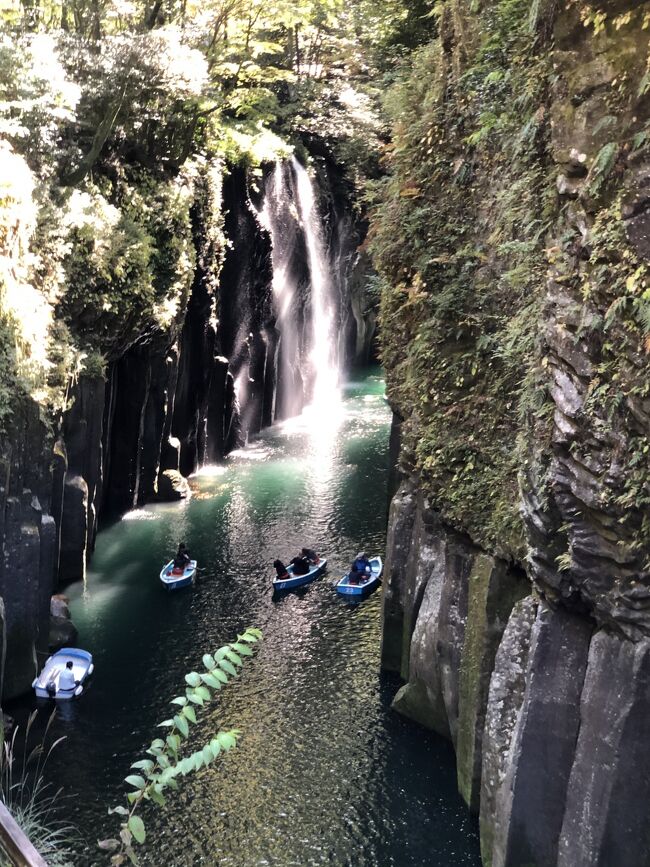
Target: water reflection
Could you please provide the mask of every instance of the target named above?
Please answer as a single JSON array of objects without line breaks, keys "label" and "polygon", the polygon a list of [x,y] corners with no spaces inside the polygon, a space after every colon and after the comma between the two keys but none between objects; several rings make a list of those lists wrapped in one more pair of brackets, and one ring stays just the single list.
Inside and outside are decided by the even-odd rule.
[{"label": "water reflection", "polygon": [[[57,725],[68,736],[65,757],[55,759],[57,781],[76,794],[68,817],[79,825],[87,842],[76,865],[99,863],[92,843],[115,829],[105,807],[114,803],[129,765],[152,739],[156,723],[168,716],[168,701],[182,689],[184,674],[199,665],[203,652],[215,649],[249,624],[262,627],[265,637],[258,656],[203,716],[195,734],[197,745],[219,728],[235,725],[244,732],[239,748],[176,792],[165,811],[147,811],[145,818],[153,841],[144,862],[155,867],[198,865],[381,867],[392,865],[447,867],[478,863],[476,832],[457,795],[453,757],[447,745],[392,714],[388,706],[396,684],[379,677],[379,593],[355,609],[339,604],[331,586],[360,546],[384,554],[388,413],[383,401],[364,402],[364,395],[382,395],[380,379],[349,386],[340,417],[320,429],[307,418],[272,429],[241,454],[230,457],[223,472],[205,473],[194,479],[202,496],[180,505],[147,507],[156,518],[121,521],[100,533],[85,596],[71,587],[73,615],[80,630],[80,642],[94,653],[96,672],[92,688]],[[331,575],[274,603],[271,596],[271,562],[308,544],[328,555]],[[185,593],[165,594],[157,578],[164,557],[182,535],[203,569],[195,587]]]}]

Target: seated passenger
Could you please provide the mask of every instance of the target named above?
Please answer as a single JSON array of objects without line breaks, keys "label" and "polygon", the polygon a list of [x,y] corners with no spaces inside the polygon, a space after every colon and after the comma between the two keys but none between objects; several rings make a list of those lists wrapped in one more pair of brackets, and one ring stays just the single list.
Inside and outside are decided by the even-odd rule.
[{"label": "seated passenger", "polygon": [[297,576],[300,575],[306,575],[310,570],[310,566],[309,562],[304,556],[298,556],[293,558],[290,563],[293,567],[293,574]]},{"label": "seated passenger", "polygon": [[75,679],[73,671],[73,663],[70,659],[66,664],[66,666],[59,678],[59,690],[63,690],[70,691],[75,689],[79,682]]},{"label": "seated passenger", "polygon": [[310,563],[315,564],[319,563],[320,559],[316,552],[312,549],[306,548],[302,548],[301,552],[302,556],[307,559]]},{"label": "seated passenger", "polygon": [[277,559],[272,563],[276,571],[277,578],[282,579],[289,577],[286,567],[282,561]]},{"label": "seated passenger", "polygon": [[360,552],[352,563],[349,575],[349,582],[352,584],[358,584],[367,579],[371,573],[371,565],[365,553],[366,552]]},{"label": "seated passenger", "polygon": [[175,570],[180,570],[184,571],[186,567],[190,562],[191,559],[188,551],[184,543],[180,543],[178,550],[173,562],[173,566]]}]

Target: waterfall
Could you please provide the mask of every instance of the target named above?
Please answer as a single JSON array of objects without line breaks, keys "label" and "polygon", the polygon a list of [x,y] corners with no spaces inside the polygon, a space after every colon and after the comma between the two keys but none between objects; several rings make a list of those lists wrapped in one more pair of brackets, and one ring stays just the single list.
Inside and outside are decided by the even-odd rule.
[{"label": "waterfall", "polygon": [[331,272],[314,183],[308,172],[296,159],[286,162],[278,162],[266,182],[263,202],[258,217],[271,236],[273,273],[272,288],[277,330],[279,334],[277,418],[285,418],[298,415],[307,403],[319,409],[338,399],[339,365],[336,329],[339,316],[337,296]]},{"label": "waterfall", "polygon": [[321,220],[317,207],[313,183],[306,170],[294,157],[291,162],[296,179],[299,211],[306,242],[311,280],[312,327],[312,345],[310,359],[314,380],[311,402],[315,408],[324,408],[333,400],[338,400],[339,368],[337,346],[338,341],[334,331],[337,312],[336,298],[324,241],[321,229]]}]

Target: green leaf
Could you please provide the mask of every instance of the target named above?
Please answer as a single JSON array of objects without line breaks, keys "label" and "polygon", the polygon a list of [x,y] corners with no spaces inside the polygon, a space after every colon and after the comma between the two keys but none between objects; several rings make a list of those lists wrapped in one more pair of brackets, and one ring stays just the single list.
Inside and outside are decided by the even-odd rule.
[{"label": "green leaf", "polygon": [[128,815],[129,811],[125,807],[121,806],[116,806],[116,807],[108,809],[108,815],[116,814],[121,815]]},{"label": "green leaf", "polygon": [[185,706],[187,703],[187,698],[183,697],[177,697],[172,700],[171,703],[176,705]]},{"label": "green leaf", "polygon": [[246,656],[248,657],[253,656],[253,652],[250,648],[243,644],[239,643],[234,643],[230,645],[232,649],[242,656]]},{"label": "green leaf", "polygon": [[247,632],[240,636],[238,636],[238,641],[243,641],[249,643],[256,643],[259,639],[247,631]]},{"label": "green leaf", "polygon": [[182,715],[186,717],[192,723],[196,724],[197,720],[194,708],[191,706],[185,706],[182,711]]},{"label": "green leaf", "polygon": [[222,684],[228,684],[228,676],[224,672],[217,668],[213,673],[215,677],[217,677]]},{"label": "green leaf", "polygon": [[128,827],[136,841],[140,844],[144,843],[146,838],[146,834],[143,820],[137,814],[130,817],[128,823]]},{"label": "green leaf", "polygon": [[209,745],[214,759],[216,759],[221,751],[221,746],[217,738],[213,738]]},{"label": "green leaf", "polygon": [[209,701],[211,698],[211,694],[208,689],[204,686],[198,686],[195,691],[197,695],[202,697],[205,701]]},{"label": "green leaf", "polygon": [[165,745],[163,739],[155,739],[152,743],[148,751],[155,754],[163,750]]},{"label": "green leaf", "polygon": [[142,776],[136,775],[130,775],[125,778],[125,782],[133,786],[138,789],[142,790],[146,785],[146,781]]},{"label": "green leaf", "polygon": [[174,723],[172,719],[168,719],[158,724],[158,727],[173,727]]},{"label": "green leaf", "polygon": [[153,761],[146,759],[135,762],[131,766],[131,768],[140,769],[148,773],[153,770],[154,766],[155,766]]},{"label": "green leaf", "polygon": [[236,745],[236,739],[231,733],[227,732],[219,732],[217,735],[217,739],[221,747],[225,751],[229,750]]},{"label": "green leaf", "polygon": [[210,654],[205,654],[202,659],[205,668],[210,671],[214,668],[216,664],[214,657]]},{"label": "green leaf", "polygon": [[215,659],[217,663],[221,661],[226,655],[229,649],[229,646],[222,646],[215,654]]},{"label": "green leaf", "polygon": [[[172,752],[175,753],[179,750],[181,743],[180,737],[176,734],[170,734],[167,738],[167,745]],[[184,707],[183,711],[184,713],[186,709]]]},{"label": "green leaf", "polygon": [[190,773],[194,770],[194,763],[191,757],[183,759],[180,764],[181,773],[185,776]]},{"label": "green leaf", "polygon": [[211,749],[209,745],[205,745],[202,751],[203,761],[206,766],[207,766],[213,761],[214,757]]},{"label": "green leaf", "polygon": [[153,786],[150,792],[151,798],[157,805],[163,807],[166,805],[166,800],[162,794],[159,786]]},{"label": "green leaf", "polygon": [[191,672],[185,676],[185,680],[189,686],[194,687],[198,686],[200,683],[200,675],[196,672]]},{"label": "green leaf", "polygon": [[229,674],[234,677],[237,676],[237,671],[230,661],[226,659],[222,659],[218,662],[221,669]]},{"label": "green leaf", "polygon": [[210,687],[215,690],[221,689],[221,683],[213,673],[209,673],[207,674],[202,674],[201,677],[202,681]]},{"label": "green leaf", "polygon": [[128,802],[132,804],[133,803],[141,797],[140,791],[135,791],[137,792],[131,792],[127,793],[127,798]]},{"label": "green leaf", "polygon": [[227,655],[228,659],[232,661],[236,665],[242,668],[243,663],[239,655],[232,650],[228,650]]},{"label": "green leaf", "polygon": [[191,759],[193,762],[195,772],[196,771],[200,770],[203,765],[203,756],[202,752],[197,752],[191,755]]},{"label": "green leaf", "polygon": [[188,691],[188,699],[193,703],[197,705],[204,706],[204,700],[201,696],[197,694],[195,690],[191,690],[193,691]]},{"label": "green leaf", "polygon": [[174,722],[176,726],[184,737],[187,738],[189,734],[189,726],[187,721],[184,717],[180,716],[174,716]]}]

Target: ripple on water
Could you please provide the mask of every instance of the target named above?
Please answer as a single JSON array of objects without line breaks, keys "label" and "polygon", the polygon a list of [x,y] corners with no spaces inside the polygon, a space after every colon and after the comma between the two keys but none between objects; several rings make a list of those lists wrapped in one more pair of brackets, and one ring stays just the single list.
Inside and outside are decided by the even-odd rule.
[{"label": "ripple on water", "polygon": [[[367,403],[358,398],[383,394],[383,384],[377,378],[349,387],[342,414],[327,436],[301,421],[274,428],[213,473],[210,469],[192,479],[199,494],[187,503],[136,510],[148,515],[119,522],[100,533],[87,585],[69,588],[81,643],[95,654],[96,680],[82,700],[68,708],[55,727],[69,739],[52,762],[58,782],[75,795],[68,818],[78,823],[88,844],[79,851],[77,865],[97,863],[92,842],[115,830],[105,808],[115,802],[128,768],[155,735],[155,725],[168,715],[168,701],[182,689],[184,674],[200,665],[202,654],[219,646],[250,624],[263,628],[265,638],[256,657],[204,715],[196,732],[197,744],[221,727],[237,726],[243,733],[240,746],[212,768],[202,771],[173,794],[165,811],[145,810],[150,840],[144,862],[157,867],[193,865],[382,867],[386,865],[447,867],[479,864],[476,829],[457,796],[453,755],[448,745],[388,710],[397,683],[379,672],[380,597],[377,593],[356,607],[338,599],[331,587],[360,547],[383,555],[386,507],[388,410],[383,401]],[[302,592],[272,599],[269,566],[276,555],[288,559],[306,543],[329,556],[329,573]],[[156,581],[160,566],[182,536],[201,566],[194,589],[167,595]]]}]

